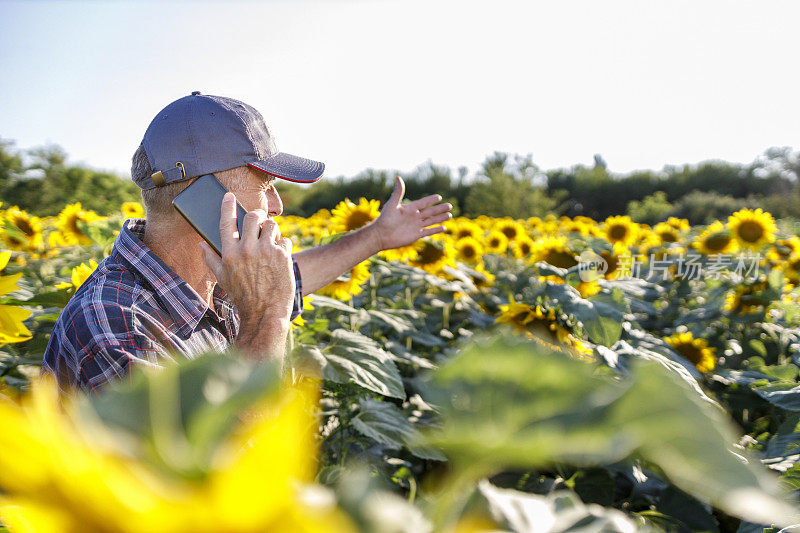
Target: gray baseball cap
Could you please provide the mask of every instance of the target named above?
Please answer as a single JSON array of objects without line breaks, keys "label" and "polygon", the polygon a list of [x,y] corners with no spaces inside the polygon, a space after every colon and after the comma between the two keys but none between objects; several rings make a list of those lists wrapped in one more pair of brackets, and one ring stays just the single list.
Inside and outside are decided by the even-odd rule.
[{"label": "gray baseball cap", "polygon": [[146,190],[210,173],[219,172],[246,165],[272,176],[299,183],[311,183],[320,179],[324,171],[324,164],[316,161],[278,151],[271,133],[260,113],[252,107],[240,101],[220,96],[202,95],[198,90],[190,95],[174,101],[159,112],[147,128],[142,143],[151,167],[154,171],[153,175],[134,180],[140,188]]}]

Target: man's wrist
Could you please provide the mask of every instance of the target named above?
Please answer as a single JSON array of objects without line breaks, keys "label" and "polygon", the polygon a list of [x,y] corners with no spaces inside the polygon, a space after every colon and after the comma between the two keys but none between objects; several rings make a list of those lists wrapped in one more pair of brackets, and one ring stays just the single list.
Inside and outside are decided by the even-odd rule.
[{"label": "man's wrist", "polygon": [[250,319],[241,319],[235,346],[249,358],[259,360],[278,358],[283,358],[286,340],[290,326],[289,316],[279,315],[262,315],[261,317]]},{"label": "man's wrist", "polygon": [[377,219],[369,224],[357,231],[363,232],[365,241],[369,244],[369,257],[385,250],[382,233],[382,227]]}]

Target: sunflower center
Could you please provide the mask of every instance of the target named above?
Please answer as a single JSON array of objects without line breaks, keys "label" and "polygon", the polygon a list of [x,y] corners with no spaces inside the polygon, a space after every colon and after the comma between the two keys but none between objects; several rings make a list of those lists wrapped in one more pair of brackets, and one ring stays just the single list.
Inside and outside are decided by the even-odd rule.
[{"label": "sunflower center", "polygon": [[347,218],[346,224],[347,226],[347,231],[351,231],[360,228],[373,220],[370,214],[364,211],[360,210],[354,210]]},{"label": "sunflower center", "polygon": [[467,245],[469,246],[464,246],[461,250],[461,254],[464,258],[468,259],[472,259],[476,257],[477,253],[476,249],[472,246]]},{"label": "sunflower center", "polygon": [[692,344],[688,343],[684,343],[674,347],[679,353],[693,364],[696,365],[702,361],[702,351]]},{"label": "sunflower center", "polygon": [[628,230],[626,226],[622,225],[612,225],[608,233],[609,237],[615,241],[623,240],[628,234]]},{"label": "sunflower center", "polygon": [[751,243],[758,242],[763,237],[765,230],[763,226],[757,221],[748,220],[743,222],[742,222],[738,229],[738,232],[743,241]]},{"label": "sunflower center", "polygon": [[531,247],[529,243],[525,242],[524,242],[519,245],[520,252],[525,255],[529,255],[531,251]]},{"label": "sunflower center", "polygon": [[517,235],[517,231],[515,227],[511,226],[506,226],[501,228],[501,232],[506,235],[509,239],[509,240],[513,240],[516,236]]},{"label": "sunflower center", "polygon": [[14,226],[24,233],[28,236],[33,236],[35,232],[29,222],[29,221],[23,218],[18,218],[14,220]]},{"label": "sunflower center", "polygon": [[444,255],[444,250],[435,245],[431,243],[426,242],[421,252],[419,252],[417,262],[421,264],[433,264],[440,260]]},{"label": "sunflower center", "polygon": [[775,252],[780,258],[785,259],[790,256],[792,252],[791,248],[782,244],[779,244],[774,247]]},{"label": "sunflower center", "polygon": [[559,250],[549,250],[544,258],[545,262],[557,267],[568,269],[578,264],[573,255],[567,252]]},{"label": "sunflower center", "polygon": [[663,242],[668,242],[672,243],[678,241],[678,237],[676,233],[675,232],[667,231],[657,233]]},{"label": "sunflower center", "polygon": [[604,259],[608,266],[607,269],[607,273],[612,273],[617,270],[618,264],[618,258],[608,252],[603,251],[600,255]]},{"label": "sunflower center", "polygon": [[731,240],[730,236],[725,233],[721,232],[708,237],[705,242],[705,246],[709,251],[714,252],[718,252],[725,249],[727,247]]}]

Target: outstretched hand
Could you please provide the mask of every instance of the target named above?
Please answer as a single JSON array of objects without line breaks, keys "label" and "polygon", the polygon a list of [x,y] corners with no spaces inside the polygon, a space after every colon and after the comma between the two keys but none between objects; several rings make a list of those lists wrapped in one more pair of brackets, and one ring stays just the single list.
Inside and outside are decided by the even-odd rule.
[{"label": "outstretched hand", "polygon": [[439,225],[451,218],[452,205],[448,203],[440,204],[442,197],[437,194],[432,195],[407,203],[402,203],[405,192],[405,184],[401,177],[397,176],[393,193],[381,211],[380,215],[374,224],[379,240],[380,248],[384,250],[402,247],[413,243],[421,238],[443,232],[445,228]]}]

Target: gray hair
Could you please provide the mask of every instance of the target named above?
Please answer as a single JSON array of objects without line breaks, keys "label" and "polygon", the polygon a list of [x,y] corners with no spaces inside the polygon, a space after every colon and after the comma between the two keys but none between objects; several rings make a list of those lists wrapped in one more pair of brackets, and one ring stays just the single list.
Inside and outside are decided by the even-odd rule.
[{"label": "gray hair", "polygon": [[[175,213],[171,203],[174,198],[195,180],[191,179],[148,190],[141,190],[141,195],[147,218],[169,218]],[[228,170],[213,173],[226,188],[239,188],[248,183],[248,174],[250,170],[246,165]],[[132,157],[131,176],[134,181],[150,176],[154,171],[149,162],[143,144],[140,144]]]}]

